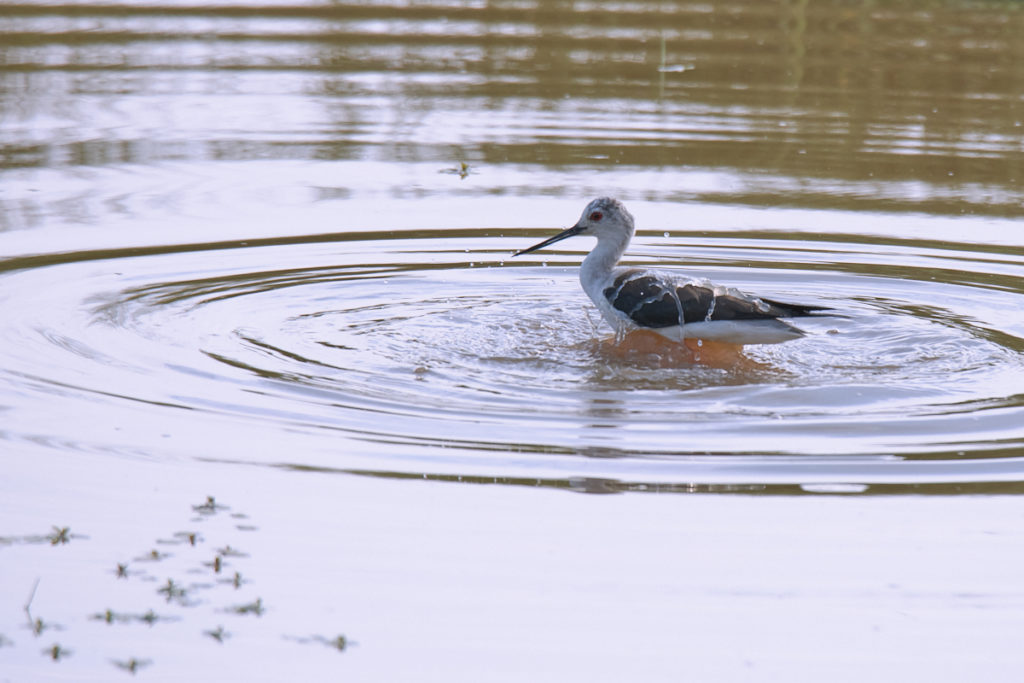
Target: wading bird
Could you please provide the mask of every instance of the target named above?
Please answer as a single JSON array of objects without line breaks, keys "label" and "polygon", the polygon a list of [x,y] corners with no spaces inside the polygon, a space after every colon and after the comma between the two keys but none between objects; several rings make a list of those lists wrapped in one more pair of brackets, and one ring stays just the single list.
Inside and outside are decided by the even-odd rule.
[{"label": "wading bird", "polygon": [[621,267],[617,265],[634,234],[634,219],[621,202],[608,196],[590,202],[575,225],[529,248],[516,252],[513,256],[529,253],[576,235],[587,235],[597,238],[597,244],[581,263],[580,276],[582,287],[607,321],[618,333],[646,329],[672,340],[698,339],[737,345],[778,343],[802,337],[806,333],[781,318],[803,317],[830,310],[826,307],[787,303],[750,295],[734,289],[716,286],[706,281],[683,278],[672,272],[642,268]]}]

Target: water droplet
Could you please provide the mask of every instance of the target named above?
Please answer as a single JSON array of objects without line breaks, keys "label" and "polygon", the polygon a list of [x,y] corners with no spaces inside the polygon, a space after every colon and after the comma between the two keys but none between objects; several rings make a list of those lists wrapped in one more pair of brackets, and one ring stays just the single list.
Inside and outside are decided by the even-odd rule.
[{"label": "water droplet", "polygon": [[669,238],[670,237],[670,233],[667,231],[663,233],[663,235],[665,238]]}]

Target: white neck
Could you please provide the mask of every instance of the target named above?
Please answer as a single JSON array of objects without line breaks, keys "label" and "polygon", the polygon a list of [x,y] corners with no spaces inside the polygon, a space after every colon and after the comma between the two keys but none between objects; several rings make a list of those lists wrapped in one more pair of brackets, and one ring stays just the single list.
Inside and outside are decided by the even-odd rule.
[{"label": "white neck", "polygon": [[580,270],[580,281],[585,291],[596,301],[596,297],[602,296],[602,291],[611,272],[623,254],[629,242],[629,235],[623,232],[621,237],[603,235],[595,247],[582,262]]}]

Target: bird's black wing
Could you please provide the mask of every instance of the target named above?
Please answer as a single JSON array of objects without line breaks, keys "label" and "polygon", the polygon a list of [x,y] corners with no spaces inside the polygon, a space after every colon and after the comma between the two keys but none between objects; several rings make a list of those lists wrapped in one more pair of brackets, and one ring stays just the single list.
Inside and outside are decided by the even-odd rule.
[{"label": "bird's black wing", "polygon": [[624,313],[636,324],[641,327],[658,328],[674,326],[680,324],[680,308],[673,290],[674,284],[639,270],[629,270],[619,274],[612,285],[606,288],[603,293],[614,308]]},{"label": "bird's black wing", "polygon": [[685,285],[638,270],[629,270],[618,275],[612,285],[602,292],[614,308],[623,312],[639,327],[662,328],[686,323],[733,320],[750,320],[805,316],[829,308],[792,304],[765,299],[749,299],[730,294],[717,294],[713,288],[690,283]]}]

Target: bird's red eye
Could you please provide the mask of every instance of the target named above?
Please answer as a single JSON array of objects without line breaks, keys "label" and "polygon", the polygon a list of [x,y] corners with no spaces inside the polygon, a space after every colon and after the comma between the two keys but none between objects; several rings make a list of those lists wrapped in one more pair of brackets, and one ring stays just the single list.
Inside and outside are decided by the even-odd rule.
[{"label": "bird's red eye", "polygon": [[603,217],[603,213],[599,211],[595,211],[590,214],[589,219],[594,222],[599,222]]}]

